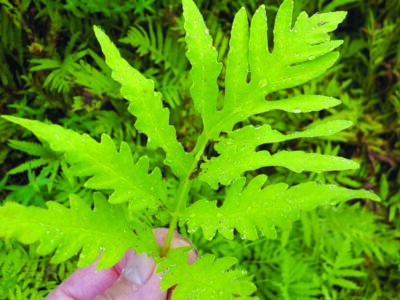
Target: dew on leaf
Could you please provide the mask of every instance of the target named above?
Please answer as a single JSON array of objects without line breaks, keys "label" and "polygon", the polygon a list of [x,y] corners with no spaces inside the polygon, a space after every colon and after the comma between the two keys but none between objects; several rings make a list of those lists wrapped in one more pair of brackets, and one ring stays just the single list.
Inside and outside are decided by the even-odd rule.
[{"label": "dew on leaf", "polygon": [[293,113],[301,113],[302,112],[301,109],[297,108],[293,110]]},{"label": "dew on leaf", "polygon": [[310,61],[315,59],[316,57],[314,55],[310,55],[310,57],[309,55],[307,59],[310,60]]},{"label": "dew on leaf", "polygon": [[263,79],[259,81],[258,86],[260,88],[264,88],[268,86],[268,81],[265,79]]}]

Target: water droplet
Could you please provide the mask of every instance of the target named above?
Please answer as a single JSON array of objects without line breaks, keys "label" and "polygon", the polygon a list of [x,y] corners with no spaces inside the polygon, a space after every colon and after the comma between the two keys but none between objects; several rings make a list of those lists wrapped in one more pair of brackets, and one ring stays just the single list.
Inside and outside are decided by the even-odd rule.
[{"label": "water droplet", "polygon": [[260,80],[258,84],[259,88],[264,88],[268,86],[268,81],[265,79],[261,79],[263,80]]},{"label": "water droplet", "polygon": [[293,113],[301,113],[302,112],[301,109],[297,108],[293,110]]},{"label": "water droplet", "polygon": [[315,31],[316,29],[317,28],[313,26],[311,29],[311,30]]},{"label": "water droplet", "polygon": [[312,55],[308,57],[308,61],[309,59],[310,61],[315,59],[316,57],[313,55]]},{"label": "water droplet", "polygon": [[319,21],[318,24],[320,26],[322,26],[326,24],[328,22],[324,21]]}]

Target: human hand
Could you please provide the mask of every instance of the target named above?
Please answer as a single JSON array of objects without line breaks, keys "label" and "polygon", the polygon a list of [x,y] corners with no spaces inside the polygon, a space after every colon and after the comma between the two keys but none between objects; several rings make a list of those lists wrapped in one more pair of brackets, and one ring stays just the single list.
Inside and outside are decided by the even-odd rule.
[{"label": "human hand", "polygon": [[[114,267],[96,272],[97,261],[88,267],[80,269],[76,271],[44,299],[47,300],[129,300],[161,300],[170,299],[171,291],[161,291],[160,286],[161,274],[156,273],[156,265],[153,259],[144,254],[139,255],[130,249],[125,255]],[[171,243],[171,248],[190,246],[190,243],[182,238],[179,234],[175,233]],[[159,245],[163,245],[167,232],[167,228],[159,228],[154,230],[155,236]],[[189,258],[189,262],[193,262],[196,255],[191,251]]]}]

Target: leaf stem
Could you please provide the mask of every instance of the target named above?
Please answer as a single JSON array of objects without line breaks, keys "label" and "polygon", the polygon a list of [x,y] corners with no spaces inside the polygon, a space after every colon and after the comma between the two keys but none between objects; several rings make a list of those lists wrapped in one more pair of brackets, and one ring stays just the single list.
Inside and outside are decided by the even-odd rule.
[{"label": "leaf stem", "polygon": [[177,195],[177,204],[175,210],[171,213],[172,219],[170,223],[166,238],[162,247],[161,246],[160,255],[161,257],[166,256],[170,246],[174,233],[174,232],[178,225],[179,217],[183,209],[185,208],[187,201],[192,181],[191,182],[190,176],[195,169],[197,168],[199,160],[201,159],[208,142],[214,135],[221,131],[222,126],[219,124],[224,124],[228,120],[229,120],[235,116],[235,111],[220,117],[222,118],[208,132],[204,131],[202,133],[199,137],[197,141],[196,145],[193,151],[195,154],[192,165],[189,170],[188,174],[181,180],[178,190]]},{"label": "leaf stem", "polygon": [[161,246],[160,255],[161,257],[165,257],[170,247],[174,232],[178,225],[179,217],[182,211],[186,206],[187,201],[192,181],[191,182],[190,176],[192,172],[196,169],[199,159],[200,160],[209,139],[207,135],[203,132],[199,137],[194,150],[195,154],[192,165],[185,177],[181,181],[178,190],[176,200],[177,198],[177,204],[175,210],[171,213],[172,219],[170,223],[166,238],[162,247]]},{"label": "leaf stem", "polygon": [[160,256],[162,257],[166,255],[170,247],[171,242],[174,234],[174,232],[177,227],[181,210],[183,209],[187,201],[188,195],[190,189],[191,183],[190,179],[187,176],[180,184],[178,189],[177,198],[177,205],[175,211],[171,213],[172,217],[172,220],[169,227],[166,238],[163,245],[161,249]]}]

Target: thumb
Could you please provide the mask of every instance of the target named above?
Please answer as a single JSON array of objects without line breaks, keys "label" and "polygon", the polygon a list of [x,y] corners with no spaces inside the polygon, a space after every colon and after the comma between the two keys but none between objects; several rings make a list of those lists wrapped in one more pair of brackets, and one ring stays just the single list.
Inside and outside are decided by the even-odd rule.
[{"label": "thumb", "polygon": [[119,277],[115,282],[113,286],[106,290],[103,296],[96,296],[96,300],[109,300],[113,299],[126,300],[140,300],[144,299],[155,300],[162,300],[166,299],[167,293],[160,290],[160,281],[161,279],[159,275],[155,273],[155,263],[153,259],[144,254],[139,255],[129,252],[127,262],[123,268]]}]

